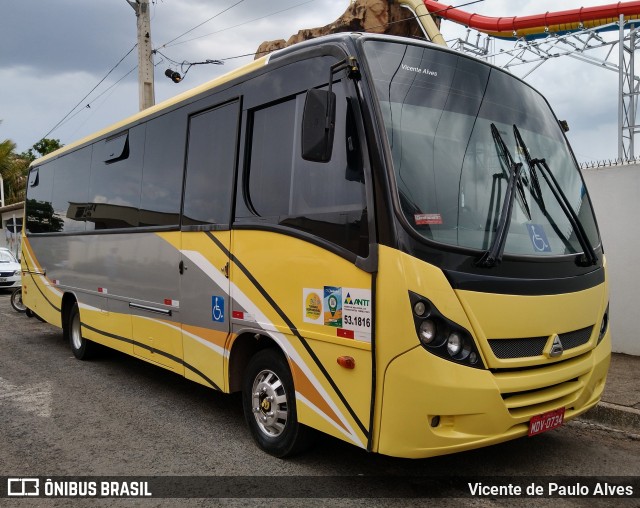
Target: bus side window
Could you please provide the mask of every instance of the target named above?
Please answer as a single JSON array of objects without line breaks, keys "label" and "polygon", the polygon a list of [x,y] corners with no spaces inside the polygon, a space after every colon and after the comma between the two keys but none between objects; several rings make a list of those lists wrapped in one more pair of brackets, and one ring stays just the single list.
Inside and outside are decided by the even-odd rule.
[{"label": "bus side window", "polygon": [[236,159],[237,133],[239,118],[239,101],[234,101],[195,115],[189,119],[189,136],[187,158],[186,180],[184,194],[183,226],[213,225],[228,228],[230,224],[233,182]]},{"label": "bus side window", "polygon": [[59,219],[55,218],[52,202],[53,181],[55,168],[53,162],[55,161],[50,161],[32,170],[30,178],[36,175],[36,185],[30,186],[27,190],[26,208],[25,212],[26,232],[30,234],[58,232],[62,230],[62,225]]},{"label": "bus side window", "polygon": [[139,226],[144,148],[146,131],[146,124],[142,124],[130,129],[121,135],[98,141],[93,144],[93,155],[91,159],[91,170],[87,208],[85,212],[87,231],[94,230],[135,228]]},{"label": "bus side window", "polygon": [[54,211],[53,221],[50,226],[52,231],[56,231],[68,233],[86,231],[92,224],[88,220],[86,211],[89,188],[91,162],[92,158],[92,147],[88,146],[72,152],[52,162],[55,169],[55,177],[52,195],[52,204]]},{"label": "bus side window", "polygon": [[140,226],[178,226],[182,194],[183,174],[187,125],[187,114],[181,109],[150,120],[147,124],[145,142],[142,182],[142,189],[139,220]]},{"label": "bus side window", "polygon": [[245,184],[249,203],[255,214],[270,222],[306,232],[328,241],[363,257],[368,256],[368,228],[365,191],[361,149],[356,133],[355,118],[346,93],[348,83],[342,81],[333,88],[336,93],[336,112],[335,139],[331,160],[327,162],[315,162],[302,159],[301,127],[306,93],[302,93],[285,101],[254,110],[250,115],[252,128],[248,180]]}]

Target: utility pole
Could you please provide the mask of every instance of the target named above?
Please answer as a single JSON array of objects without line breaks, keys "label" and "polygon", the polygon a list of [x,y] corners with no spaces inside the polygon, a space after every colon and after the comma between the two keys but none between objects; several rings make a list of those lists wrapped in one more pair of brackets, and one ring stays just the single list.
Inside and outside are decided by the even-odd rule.
[{"label": "utility pole", "polygon": [[136,13],[137,19],[138,63],[139,97],[139,106],[141,111],[154,105],[155,101],[154,86],[154,67],[152,59],[151,30],[150,23],[149,0],[126,0]]}]

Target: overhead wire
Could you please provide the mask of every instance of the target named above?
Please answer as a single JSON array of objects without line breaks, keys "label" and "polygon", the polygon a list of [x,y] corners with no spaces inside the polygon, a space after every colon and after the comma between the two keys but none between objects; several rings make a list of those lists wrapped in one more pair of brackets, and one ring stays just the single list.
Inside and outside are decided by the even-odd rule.
[{"label": "overhead wire", "polygon": [[[431,12],[424,14],[413,14],[405,18],[370,27],[368,29],[377,28],[385,28],[385,27],[423,17],[437,15],[453,8],[458,8],[484,2],[486,0],[473,0],[453,6],[448,6],[437,11]],[[308,0],[294,6],[257,18],[226,28],[220,30],[171,45],[166,47],[171,47],[212,35],[256,21],[315,1],[316,0]],[[220,61],[225,61],[257,55],[262,53],[266,54],[272,51],[262,51],[238,55],[216,59]],[[178,65],[181,64],[173,60],[162,54],[168,60]]]},{"label": "overhead wire", "polygon": [[66,119],[60,123],[60,127],[64,125],[68,122],[87,109],[91,109],[91,105],[93,104],[104,95],[111,90],[138,68],[137,64],[132,68],[125,74],[99,94],[96,96],[82,108],[76,111]]},{"label": "overhead wire", "polygon": [[168,43],[161,47],[172,47],[190,42],[226,31],[257,21],[267,18],[271,16],[285,12],[299,7],[313,2],[316,0],[308,0],[293,6],[273,12],[269,14],[262,16],[228,27],[206,34],[173,44]]},{"label": "overhead wire", "polygon": [[57,123],[40,139],[46,138],[57,128],[75,111],[78,106],[84,102],[86,98],[90,96],[93,91],[97,89],[106,79],[125,59],[137,46],[137,42],[106,74],[76,105]]},{"label": "overhead wire", "polygon": [[[229,27],[207,34],[173,44],[176,41],[245,1],[239,0],[237,2],[162,45],[154,51],[173,64],[182,66],[187,65],[187,70],[194,65],[214,63],[218,64],[226,61],[258,55],[260,53],[268,53],[268,51],[249,53],[200,62],[177,61],[158,51],[160,49],[186,43],[245,25],[310,3],[316,0],[308,0],[287,8]],[[117,85],[136,69],[137,65],[95,98],[82,109],[75,111],[84,100],[91,95],[137,46],[137,42],[107,73],[71,110],[42,137],[46,139],[53,131],[73,118],[86,109],[94,102],[107,92]],[[436,15],[449,9],[467,6],[477,3],[481,3],[485,0],[474,0],[453,6],[449,6],[440,10],[421,15],[416,14],[403,19],[381,24],[370,28],[381,28],[425,16]]]},{"label": "overhead wire", "polygon": [[190,33],[196,29],[202,26],[212,20],[230,10],[244,1],[245,0],[239,0],[234,4],[227,8],[219,12],[213,16],[202,22],[178,36],[172,39],[159,47],[161,49],[166,47],[170,44]]}]

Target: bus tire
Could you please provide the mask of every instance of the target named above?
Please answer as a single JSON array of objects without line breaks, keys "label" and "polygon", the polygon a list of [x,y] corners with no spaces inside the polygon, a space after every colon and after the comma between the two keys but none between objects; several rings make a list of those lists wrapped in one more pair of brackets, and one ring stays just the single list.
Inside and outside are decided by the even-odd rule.
[{"label": "bus tire", "polygon": [[14,290],[11,295],[10,300],[11,305],[16,312],[23,313],[27,311],[27,309],[22,300],[22,294],[20,286]]},{"label": "bus tire", "polygon": [[279,352],[273,349],[264,349],[255,354],[251,359],[246,369],[243,381],[243,406],[246,422],[255,441],[262,450],[278,458],[282,458],[294,455],[307,449],[311,443],[311,429],[299,423],[297,417],[295,394],[292,376],[286,360]]},{"label": "bus tire", "polygon": [[68,335],[71,349],[75,357],[80,360],[87,360],[93,357],[95,353],[96,345],[91,341],[82,337],[81,323],[79,310],[77,302],[75,302],[69,313],[67,325]]}]

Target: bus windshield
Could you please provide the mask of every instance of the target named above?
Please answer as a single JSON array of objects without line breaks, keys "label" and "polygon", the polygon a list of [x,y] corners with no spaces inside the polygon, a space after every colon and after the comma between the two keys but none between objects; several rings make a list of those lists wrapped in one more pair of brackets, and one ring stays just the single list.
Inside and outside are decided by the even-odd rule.
[{"label": "bus windshield", "polygon": [[[584,252],[567,210],[552,187],[554,179],[578,219],[590,244],[595,247],[600,244],[594,217],[584,184],[559,124],[544,98],[529,86],[505,72],[464,56],[426,46],[368,40],[364,46],[383,117],[402,212],[413,229],[426,239],[452,246],[485,251],[491,247],[500,219],[510,176],[514,165],[521,165],[518,175],[512,212],[506,228],[505,254],[527,256],[558,256]],[[536,161],[543,161],[552,173],[551,178],[536,168]]]}]

